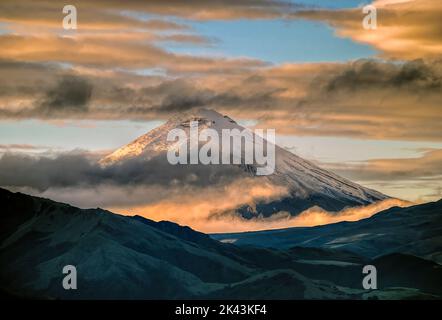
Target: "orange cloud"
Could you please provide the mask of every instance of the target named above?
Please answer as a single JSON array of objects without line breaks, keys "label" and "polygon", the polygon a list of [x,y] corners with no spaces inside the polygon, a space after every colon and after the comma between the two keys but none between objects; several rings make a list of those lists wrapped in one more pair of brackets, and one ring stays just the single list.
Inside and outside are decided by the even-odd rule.
[{"label": "orange cloud", "polygon": [[440,58],[442,51],[442,22],[440,18],[442,14],[442,5],[441,1],[425,0],[411,0],[407,1],[387,0],[380,0],[372,3],[377,9],[377,30],[365,30],[362,25],[364,15],[361,9],[329,10],[311,10],[294,13],[294,17],[324,21],[335,27],[339,36],[348,37],[359,42],[371,45],[380,51],[383,57],[402,59],[435,58]]},{"label": "orange cloud", "polygon": [[[141,14],[175,16],[189,19],[206,20],[257,19],[268,19],[282,16],[286,13],[299,7],[287,1],[277,0],[227,0],[219,1],[189,0],[185,1],[177,0],[170,0],[166,1],[158,0],[141,1],[133,0],[120,1],[116,0],[109,0],[104,2],[99,0],[76,0],[69,3],[75,5],[81,14],[81,23],[87,26],[95,25],[117,27],[130,26],[139,27],[145,25],[146,20]],[[61,11],[64,5],[54,1],[40,0],[22,0],[18,2],[13,0],[3,0],[0,4],[0,21],[19,23],[26,23],[30,21],[34,24],[49,25],[60,24]],[[121,14],[122,11],[133,13],[131,14]]]},{"label": "orange cloud", "polygon": [[[261,218],[245,219],[233,214],[227,215],[213,216],[209,213],[215,209],[227,208],[230,207],[231,201],[235,202],[239,198],[231,195],[226,198],[223,194],[222,199],[211,197],[205,201],[201,199],[193,199],[187,202],[181,203],[166,201],[153,205],[125,208],[112,208],[109,210],[123,214],[134,215],[136,214],[156,221],[167,220],[192,227],[193,229],[207,233],[230,232],[240,232],[286,228],[291,227],[301,227],[321,225],[343,221],[355,221],[370,217],[379,212],[395,206],[405,207],[412,205],[412,203],[396,199],[388,199],[370,205],[346,209],[339,212],[328,212],[320,208],[315,207],[307,210],[295,217],[283,212],[276,214],[269,218]],[[268,190],[262,190],[258,192],[268,193]]]},{"label": "orange cloud", "polygon": [[[196,57],[185,55],[173,54],[142,40],[149,40],[148,35],[136,33],[132,34],[105,36],[89,35],[65,36],[61,37],[49,35],[41,36],[0,35],[0,44],[1,48],[0,59],[5,59],[34,62],[61,62],[103,68],[113,68],[117,67],[133,69],[142,68],[163,68],[172,72],[192,72],[196,73],[215,72],[229,72],[238,73],[245,69],[259,67],[264,65],[262,61],[244,58],[233,59],[221,58]],[[187,41],[200,42],[205,40],[194,36],[175,36],[153,37],[157,40]]]},{"label": "orange cloud", "polygon": [[389,159],[373,159],[358,163],[342,164],[326,164],[327,168],[340,174],[344,174],[354,180],[365,181],[387,179],[391,179],[396,181],[400,180],[421,179],[428,179],[432,177],[439,179],[442,175],[442,150],[438,149],[426,151],[421,157],[411,158]]},{"label": "orange cloud", "polygon": [[215,220],[210,218],[214,213],[232,210],[246,204],[253,206],[258,201],[268,201],[280,198],[289,192],[284,188],[270,184],[261,179],[245,178],[220,187],[212,188],[190,188],[175,190],[155,190],[155,194],[160,194],[156,199],[152,199],[149,204],[112,207],[109,208],[110,211],[131,215],[137,214],[155,220],[168,220],[176,222],[180,224],[192,226],[199,230],[203,230]]}]

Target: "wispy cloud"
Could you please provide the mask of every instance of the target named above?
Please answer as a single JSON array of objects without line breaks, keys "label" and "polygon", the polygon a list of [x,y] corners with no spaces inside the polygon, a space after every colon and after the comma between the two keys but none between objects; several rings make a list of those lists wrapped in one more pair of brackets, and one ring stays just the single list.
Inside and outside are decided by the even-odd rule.
[{"label": "wispy cloud", "polygon": [[404,59],[433,58],[439,58],[442,51],[442,22],[440,18],[442,13],[442,2],[430,0],[412,0],[408,1],[386,0],[379,0],[372,3],[378,9],[377,30],[365,30],[362,26],[362,19],[364,15],[361,9],[329,10],[305,10],[292,14],[296,17],[327,22],[337,30],[337,34],[344,37],[348,37],[359,42],[369,44],[379,50],[381,56],[389,58]]},{"label": "wispy cloud", "polygon": [[[206,200],[197,198],[197,201],[190,203],[183,202],[165,201],[157,204],[122,208],[120,207],[111,208],[111,210],[127,214],[137,214],[155,220],[171,220],[183,225],[188,225],[197,230],[209,233],[226,232],[239,232],[297,227],[313,226],[339,222],[344,221],[355,221],[369,217],[379,212],[395,206],[406,207],[413,203],[396,199],[390,199],[382,201],[369,205],[347,209],[337,212],[329,212],[317,207],[311,208],[303,212],[296,216],[292,216],[284,212],[277,213],[268,218],[259,217],[250,219],[246,219],[234,214],[213,215],[212,213],[219,208],[225,209],[225,202],[220,201],[220,197],[213,197],[209,194]],[[256,191],[266,194],[278,195],[278,193],[271,189],[263,188]],[[237,196],[245,194],[233,188],[231,189],[237,195],[232,197],[233,200],[240,200]],[[178,214],[186,211],[186,215]],[[247,199],[240,199],[243,201]]]},{"label": "wispy cloud", "polygon": [[[268,19],[281,17],[291,11],[304,7],[290,1],[278,0],[225,0],[219,1],[189,0],[185,1],[175,0],[164,1],[160,0],[139,1],[135,0],[127,0],[123,2],[116,0],[110,0],[105,2],[96,0],[88,1],[72,1],[82,12],[82,22],[87,26],[94,26],[105,27],[112,26],[120,28],[125,26],[136,27],[151,25],[144,15],[150,16],[154,15],[171,16],[195,20],[219,20],[242,19]],[[54,25],[59,23],[62,8],[59,3],[41,0],[23,0],[19,2],[10,0],[3,0],[0,6],[0,19],[7,22],[26,23]],[[176,24],[169,27],[176,28]],[[166,27],[163,23],[161,27]]]},{"label": "wispy cloud", "polygon": [[330,169],[351,179],[359,181],[364,181],[395,180],[393,181],[422,179],[425,180],[434,179],[440,180],[442,177],[442,150],[432,150],[426,152],[420,157],[413,158],[383,159],[373,159],[358,163],[336,164],[326,164],[325,166]]}]

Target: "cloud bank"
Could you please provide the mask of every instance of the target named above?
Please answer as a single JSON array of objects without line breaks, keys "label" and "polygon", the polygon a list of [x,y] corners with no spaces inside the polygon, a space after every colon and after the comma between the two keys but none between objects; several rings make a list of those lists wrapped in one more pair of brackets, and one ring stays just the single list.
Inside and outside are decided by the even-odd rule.
[{"label": "cloud bank", "polygon": [[[221,76],[208,74],[195,76],[190,79],[180,78],[166,78],[158,76],[139,76],[122,72],[94,73],[84,71],[70,72],[56,68],[45,70],[39,64],[2,61],[0,67],[11,76],[6,79],[0,79],[0,84],[4,86],[0,93],[0,119],[22,119],[26,118],[57,119],[167,119],[174,113],[200,107],[213,108],[239,119],[255,119],[259,127],[277,129],[279,134],[313,135],[320,136],[344,136],[356,138],[442,141],[441,131],[436,129],[441,121],[440,104],[442,100],[442,61],[426,61],[420,60],[394,64],[373,60],[359,60],[355,62],[299,65],[291,64]],[[10,83],[11,77],[17,81]]]},{"label": "cloud bank", "polygon": [[164,159],[156,158],[145,161],[128,161],[121,165],[102,167],[97,164],[95,154],[72,152],[46,157],[7,153],[0,158],[0,185],[10,189],[56,200],[84,208],[100,206],[117,213],[132,215],[136,214],[155,220],[170,220],[206,232],[230,232],[271,229],[295,226],[309,226],[344,221],[352,221],[368,217],[375,213],[396,205],[404,206],[408,203],[395,199],[391,199],[363,207],[347,209],[337,212],[327,212],[319,208],[313,207],[294,217],[285,212],[281,212],[269,218],[258,217],[251,219],[245,219],[233,213],[235,209],[241,206],[276,200],[286,196],[289,192],[283,187],[270,184],[268,180],[249,176],[239,168],[228,166],[171,166]]}]

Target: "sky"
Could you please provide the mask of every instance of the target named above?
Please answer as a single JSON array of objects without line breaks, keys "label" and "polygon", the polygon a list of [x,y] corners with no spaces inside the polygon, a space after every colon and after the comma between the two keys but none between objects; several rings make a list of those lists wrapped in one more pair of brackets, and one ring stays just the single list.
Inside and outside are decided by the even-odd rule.
[{"label": "sky", "polygon": [[[282,1],[249,0],[127,1],[70,1],[77,9],[79,27],[75,30],[62,29],[62,4],[53,1],[3,0],[0,6],[0,155],[16,154],[52,157],[74,152],[91,155],[105,155],[163,123],[173,114],[200,107],[212,108],[226,114],[247,126],[276,129],[278,143],[290,151],[354,181],[394,197],[414,202],[426,202],[442,198],[442,89],[442,41],[441,2],[428,0],[328,1],[324,0]],[[368,31],[362,27],[362,7],[365,3],[377,7],[377,29]],[[21,181],[3,181],[0,171],[0,186],[31,189]],[[73,200],[60,195],[60,199],[86,206],[78,192]],[[4,155],[0,160],[0,168],[8,168]],[[46,189],[46,193],[56,198],[60,194]],[[14,170],[21,171],[18,163]]]}]

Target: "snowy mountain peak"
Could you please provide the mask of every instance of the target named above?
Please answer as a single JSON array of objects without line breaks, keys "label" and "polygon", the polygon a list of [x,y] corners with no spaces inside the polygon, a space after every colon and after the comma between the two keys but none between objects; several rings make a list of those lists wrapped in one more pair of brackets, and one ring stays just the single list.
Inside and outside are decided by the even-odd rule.
[{"label": "snowy mountain peak", "polygon": [[[322,169],[313,163],[302,158],[276,145],[275,150],[275,168],[274,173],[268,176],[258,177],[262,181],[289,190],[287,197],[267,204],[258,204],[254,206],[245,206],[238,209],[239,214],[248,217],[259,215],[269,216],[274,213],[283,211],[295,214],[314,206],[318,206],[330,211],[338,211],[346,207],[363,205],[388,198],[388,196],[355,183],[326,170]],[[196,120],[199,130],[207,128],[215,129],[219,134],[224,129],[237,129],[242,132],[245,128],[239,125],[232,119],[213,110],[199,109],[174,116],[170,120],[100,160],[101,165],[106,166],[135,158],[148,160],[167,152],[171,147],[175,147],[175,142],[167,141],[167,136],[171,129],[179,128],[189,133],[191,122]],[[240,166],[248,173],[254,175],[257,166]]]},{"label": "snowy mountain peak", "polygon": [[167,140],[167,135],[170,130],[178,128],[188,131],[191,122],[197,122],[200,130],[207,128],[215,129],[220,133],[222,129],[233,129],[244,130],[245,128],[237,124],[234,120],[227,116],[210,109],[198,109],[179,114],[172,117],[164,124],[152,130],[126,145],[118,149],[112,153],[101,159],[99,163],[104,166],[110,165],[132,158],[142,155],[149,157],[168,150],[171,145]]}]

